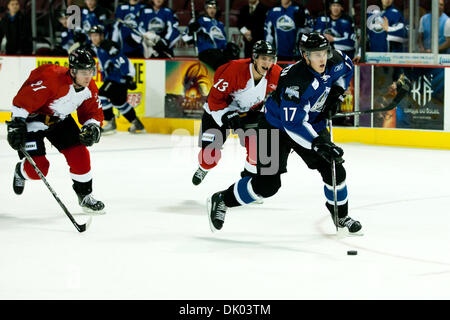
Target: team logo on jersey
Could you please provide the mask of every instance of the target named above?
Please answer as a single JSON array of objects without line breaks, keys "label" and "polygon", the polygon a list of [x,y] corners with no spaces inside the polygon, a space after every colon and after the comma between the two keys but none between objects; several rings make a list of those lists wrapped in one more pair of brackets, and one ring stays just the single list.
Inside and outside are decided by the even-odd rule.
[{"label": "team logo on jersey", "polygon": [[289,16],[285,15],[283,15],[277,19],[276,26],[276,28],[281,30],[285,32],[287,32],[295,29],[295,22]]},{"label": "team logo on jersey", "polygon": [[220,29],[216,26],[212,26],[210,30],[210,35],[215,39],[221,40],[225,40],[225,37]]},{"label": "team logo on jersey", "polygon": [[148,24],[147,30],[155,32],[156,34],[160,34],[164,31],[165,25],[165,23],[159,18],[156,17],[152,19],[151,20]]},{"label": "team logo on jersey", "polygon": [[137,28],[137,25],[136,18],[135,14],[131,13],[130,13],[126,15],[123,20],[132,28]]},{"label": "team logo on jersey", "polygon": [[298,99],[300,98],[299,91],[299,87],[297,86],[291,86],[286,88],[285,93],[290,100],[293,96],[294,97]]},{"label": "team logo on jersey", "polygon": [[321,77],[324,82],[327,82],[328,80],[331,76],[329,75],[324,75]]},{"label": "team logo on jersey", "polygon": [[87,20],[83,22],[83,30],[87,32],[91,29],[91,23]]},{"label": "team logo on jersey", "polygon": [[320,112],[323,110],[325,103],[327,97],[330,90],[330,88],[326,88],[326,89],[317,100],[311,108],[310,111],[319,112]]},{"label": "team logo on jersey", "polygon": [[367,18],[367,25],[368,29],[376,33],[379,33],[384,32],[383,26],[384,22],[380,8],[376,5],[372,5],[367,8],[367,13],[371,15]]},{"label": "team logo on jersey", "polygon": [[334,68],[334,72],[337,72],[343,69],[344,64],[342,63],[340,64]]}]

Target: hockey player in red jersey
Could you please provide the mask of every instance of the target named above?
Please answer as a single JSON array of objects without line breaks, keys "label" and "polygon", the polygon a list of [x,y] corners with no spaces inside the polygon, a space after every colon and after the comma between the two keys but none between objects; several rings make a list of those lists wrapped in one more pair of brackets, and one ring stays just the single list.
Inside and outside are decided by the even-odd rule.
[{"label": "hockey player in red jersey", "polygon": [[[259,39],[254,45],[252,58],[231,61],[219,67],[215,73],[213,86],[210,91],[207,101],[203,107],[205,111],[202,118],[202,124],[199,142],[201,149],[198,156],[199,166],[192,179],[194,185],[200,184],[210,170],[216,166],[221,157],[221,148],[227,137],[230,129],[235,130],[242,129],[255,128],[266,95],[276,89],[277,84],[281,70],[280,66],[276,65],[276,52],[270,43]],[[247,156],[242,176],[256,174],[256,135],[249,135],[245,132],[244,137],[240,137],[247,150]]]},{"label": "hockey player in red jersey", "polygon": [[[13,187],[15,193],[19,195],[23,193],[26,180],[40,180],[39,176],[20,150],[22,147],[28,152],[44,175],[47,175],[50,164],[46,157],[44,137],[63,154],[69,166],[74,190],[78,197],[79,204],[86,213],[103,214],[104,204],[100,201],[94,199],[92,195],[92,177],[89,151],[86,147],[98,142],[101,134],[100,129],[103,119],[103,112],[98,95],[98,89],[93,79],[96,64],[90,53],[83,49],[78,49],[69,54],[69,68],[50,64],[41,66],[33,70],[13,100],[11,121],[7,122],[8,132],[7,138],[10,145],[13,149],[17,150],[21,161],[17,163],[14,174]],[[81,131],[70,114],[76,110],[79,121],[82,125]]]}]

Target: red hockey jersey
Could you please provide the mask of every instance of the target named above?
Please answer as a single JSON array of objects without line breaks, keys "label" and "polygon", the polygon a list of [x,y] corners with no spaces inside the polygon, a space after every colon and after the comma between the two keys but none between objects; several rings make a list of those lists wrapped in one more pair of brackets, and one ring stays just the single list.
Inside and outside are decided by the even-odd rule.
[{"label": "red hockey jersey", "polygon": [[30,114],[41,114],[58,117],[64,119],[74,111],[77,110],[78,119],[81,124],[84,124],[93,122],[101,125],[103,118],[103,112],[98,93],[98,89],[93,79],[88,87],[78,92],[76,92],[67,67],[50,64],[46,64],[34,69],[13,100],[12,112],[13,116],[26,117]]},{"label": "red hockey jersey", "polygon": [[267,94],[276,89],[280,73],[282,68],[275,64],[256,85],[253,78],[251,58],[246,59],[234,60],[224,65],[220,66],[216,71],[214,78],[214,84],[210,91],[207,102],[204,106],[205,111],[211,115],[219,126],[222,126],[221,117],[227,112],[236,110],[242,113],[260,107]]}]

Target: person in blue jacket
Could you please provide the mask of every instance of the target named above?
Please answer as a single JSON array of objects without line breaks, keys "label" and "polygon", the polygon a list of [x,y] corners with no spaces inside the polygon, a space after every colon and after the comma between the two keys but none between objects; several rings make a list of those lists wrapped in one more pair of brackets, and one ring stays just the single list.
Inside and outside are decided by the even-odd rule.
[{"label": "person in blue jacket", "polygon": [[122,52],[128,57],[132,57],[139,58],[143,57],[143,49],[142,44],[137,42],[132,39],[133,29],[138,29],[138,23],[140,11],[146,6],[138,0],[129,0],[128,4],[123,4],[118,6],[115,13],[115,19],[119,19],[126,23],[116,22],[114,24],[113,31],[111,40],[120,43]]},{"label": "person in blue jacket", "polygon": [[343,94],[353,77],[353,65],[351,59],[344,54],[331,48],[329,43],[324,35],[315,33],[303,34],[300,42],[302,59],[282,70],[276,91],[267,98],[265,105],[266,112],[261,114],[258,126],[258,144],[257,175],[252,177],[244,177],[227,189],[213,194],[207,201],[207,212],[211,230],[214,232],[222,229],[227,209],[252,203],[261,198],[266,198],[275,195],[281,186],[281,174],[287,172],[287,161],[292,151],[298,154],[310,169],[317,170],[320,174],[324,183],[325,204],[334,221],[334,201],[331,162],[335,161],[336,184],[338,212],[337,227],[346,231],[350,235],[361,235],[362,224],[348,216],[348,196],[346,180],[346,171],[343,165],[343,150],[332,142],[326,123],[327,119],[337,112],[338,107],[343,99]]},{"label": "person in blue jacket", "polygon": [[351,58],[353,59],[355,52],[355,43],[356,39],[354,22],[352,18],[344,13],[344,4],[343,0],[331,0],[329,3],[329,15],[319,17],[316,21],[314,28],[315,32],[323,33],[334,49],[342,51]]},{"label": "person in blue jacket", "polygon": [[128,94],[128,90],[135,90],[137,87],[134,81],[135,73],[135,68],[131,62],[120,50],[120,46],[116,43],[110,40],[105,40],[103,27],[99,25],[91,28],[89,32],[89,36],[92,43],[91,50],[97,56],[101,74],[103,79],[103,84],[99,90],[99,97],[102,104],[104,114],[104,118],[107,123],[101,130],[105,133],[114,132],[116,129],[115,117],[113,113],[113,106],[132,124],[128,130],[131,134],[143,131],[144,127],[142,123],[136,115],[134,108],[127,102]]},{"label": "person in blue jacket", "polygon": [[375,10],[369,13],[368,12],[367,27],[367,32],[369,40],[369,51],[374,52],[404,52],[407,45],[407,31],[403,15],[393,4],[393,0],[381,0],[382,9],[381,11]]},{"label": "person in blue jacket", "polygon": [[240,49],[236,44],[227,41],[227,37],[223,23],[217,20],[218,9],[217,0],[206,0],[205,5],[205,10],[206,14],[191,20],[182,37],[183,41],[190,43],[197,41],[194,44],[197,48],[199,60],[208,65],[215,70],[220,66],[232,60],[238,59],[240,54]]}]

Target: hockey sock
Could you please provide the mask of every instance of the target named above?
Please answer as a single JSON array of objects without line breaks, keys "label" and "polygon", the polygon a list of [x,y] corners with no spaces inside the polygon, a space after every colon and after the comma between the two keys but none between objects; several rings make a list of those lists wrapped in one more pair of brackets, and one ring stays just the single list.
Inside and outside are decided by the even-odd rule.
[{"label": "hockey sock", "polygon": [[127,102],[121,106],[116,106],[116,107],[119,111],[130,123],[137,118],[134,108],[129,104]]},{"label": "hockey sock", "polygon": [[[40,178],[38,174],[36,172],[33,166],[26,160],[23,164],[23,167],[21,166],[23,176],[27,179],[35,180],[39,180]],[[44,176],[46,176],[48,173],[49,168],[50,164],[46,157],[44,156],[33,156],[32,158]]]},{"label": "hockey sock", "polygon": [[[343,211],[344,205],[347,209],[348,196],[348,193],[346,183],[344,180],[342,183],[336,186],[337,199],[337,203],[339,211],[339,217],[343,217],[347,215],[347,210]],[[333,212],[334,202],[333,186],[326,184],[324,184],[324,191],[327,203],[327,208],[332,209],[330,212]]]},{"label": "hockey sock", "polygon": [[206,148],[202,148],[199,152],[198,156],[199,166],[206,171],[211,169],[215,167],[218,163],[221,158],[221,150],[219,149],[215,149],[207,147]]},{"label": "hockey sock", "polygon": [[113,108],[108,108],[110,109],[105,109],[103,110],[104,118],[107,121],[111,121],[114,117]]},{"label": "hockey sock", "polygon": [[75,181],[82,183],[89,182],[92,178],[90,160],[90,155],[88,150],[84,145],[79,144],[60,151],[65,157],[70,169],[71,178]]},{"label": "hockey sock", "polygon": [[251,135],[253,136],[246,136],[245,139],[245,146],[247,151],[247,155],[245,165],[245,167],[244,167],[246,171],[252,174],[256,174],[257,172],[256,164],[257,162],[256,135]]},{"label": "hockey sock", "polygon": [[225,193],[224,199],[226,207],[231,207],[248,204],[253,202],[260,198],[254,191],[251,181],[252,181],[252,177],[246,176],[233,185],[229,187]]}]

